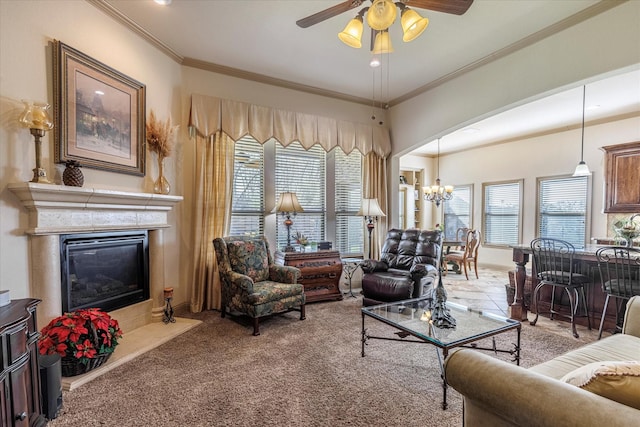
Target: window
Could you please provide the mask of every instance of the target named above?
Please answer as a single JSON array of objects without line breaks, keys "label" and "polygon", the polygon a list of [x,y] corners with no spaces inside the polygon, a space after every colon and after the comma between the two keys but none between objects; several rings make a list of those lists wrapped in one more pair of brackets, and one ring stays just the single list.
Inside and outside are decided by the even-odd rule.
[{"label": "window", "polygon": [[252,137],[246,137],[236,141],[235,146],[234,176],[232,202],[232,211],[230,229],[230,235],[264,234],[264,161],[263,146]]},{"label": "window", "polygon": [[[298,143],[293,143],[285,147],[276,142],[275,163],[275,194],[277,199],[282,192],[295,192],[304,212],[296,215],[291,228],[291,234],[299,232],[305,235],[309,241],[322,241],[325,237],[325,222],[326,154],[322,146],[316,145],[306,150]],[[287,235],[287,229],[279,219],[276,230],[277,247],[286,247]]]},{"label": "window", "polygon": [[501,246],[514,245],[519,243],[521,231],[522,192],[523,180],[488,184],[483,184],[483,244]]},{"label": "window", "polygon": [[473,189],[473,185],[461,185],[454,188],[452,199],[443,203],[444,207],[444,236],[445,240],[455,240],[457,229],[464,227],[471,228]]},{"label": "window", "polygon": [[574,177],[538,178],[538,193],[537,232],[539,237],[549,237],[568,241],[576,246],[582,247],[586,242],[586,220],[588,193],[588,177]]},{"label": "window", "polygon": [[347,156],[339,147],[333,150],[335,154],[335,199],[336,221],[336,242],[335,249],[339,250],[342,255],[355,255],[364,253],[364,233],[363,218],[356,215],[361,205],[362,185],[362,154],[356,150]]}]

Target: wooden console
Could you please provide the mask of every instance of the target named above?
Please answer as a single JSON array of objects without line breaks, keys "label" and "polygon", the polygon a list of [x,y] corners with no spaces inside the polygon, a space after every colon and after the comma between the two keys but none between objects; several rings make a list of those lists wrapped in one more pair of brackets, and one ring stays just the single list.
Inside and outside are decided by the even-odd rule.
[{"label": "wooden console", "polygon": [[46,420],[42,414],[41,403],[40,375],[39,371],[37,342],[40,335],[36,325],[36,307],[40,300],[34,299],[19,299],[13,301],[8,305],[0,307],[0,373],[0,425],[16,427],[38,427],[46,425]]},{"label": "wooden console", "polygon": [[339,283],[342,272],[342,265],[339,251],[327,250],[320,250],[313,252],[284,252],[276,251],[274,258],[276,264],[296,267],[301,270],[301,277],[299,281],[304,287],[304,291],[306,296],[306,302],[312,302],[328,300],[341,300],[343,297],[339,287]]}]

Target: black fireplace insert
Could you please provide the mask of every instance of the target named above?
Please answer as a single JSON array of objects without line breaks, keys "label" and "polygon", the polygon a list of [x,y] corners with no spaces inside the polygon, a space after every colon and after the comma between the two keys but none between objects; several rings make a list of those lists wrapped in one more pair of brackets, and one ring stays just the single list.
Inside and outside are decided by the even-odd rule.
[{"label": "black fireplace insert", "polygon": [[148,261],[149,255],[147,230],[126,231],[73,234],[61,235],[62,311],[67,312],[83,308],[95,307],[110,311],[140,302],[149,298],[149,282]]}]

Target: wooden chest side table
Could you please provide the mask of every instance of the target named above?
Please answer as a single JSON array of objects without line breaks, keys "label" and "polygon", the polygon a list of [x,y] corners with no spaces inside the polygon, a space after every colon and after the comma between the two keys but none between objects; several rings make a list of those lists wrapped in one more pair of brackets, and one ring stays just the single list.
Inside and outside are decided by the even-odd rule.
[{"label": "wooden chest side table", "polygon": [[304,287],[304,291],[306,296],[306,302],[312,302],[328,300],[342,300],[343,297],[339,287],[339,283],[342,272],[342,264],[339,251],[327,250],[319,250],[314,252],[286,252],[276,251],[274,258],[276,264],[296,267],[301,270],[301,277],[299,281]]}]

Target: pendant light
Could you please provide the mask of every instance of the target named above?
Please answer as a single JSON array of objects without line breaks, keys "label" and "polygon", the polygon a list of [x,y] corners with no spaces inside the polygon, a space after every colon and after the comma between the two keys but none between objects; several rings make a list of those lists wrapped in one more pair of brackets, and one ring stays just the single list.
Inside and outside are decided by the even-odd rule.
[{"label": "pendant light", "polygon": [[437,147],[437,163],[436,174],[437,178],[435,184],[431,186],[423,187],[424,195],[424,199],[431,202],[435,203],[436,207],[439,207],[442,202],[452,199],[454,187],[450,185],[441,186],[441,182],[439,176],[439,168],[440,146],[440,138],[438,138]]},{"label": "pendant light", "polygon": [[577,166],[576,166],[575,170],[573,174],[574,177],[583,176],[587,176],[592,175],[587,165],[584,161],[584,133],[585,123],[585,104],[586,90],[586,86],[583,86],[583,97],[582,120],[582,130],[581,153],[581,159]]}]

